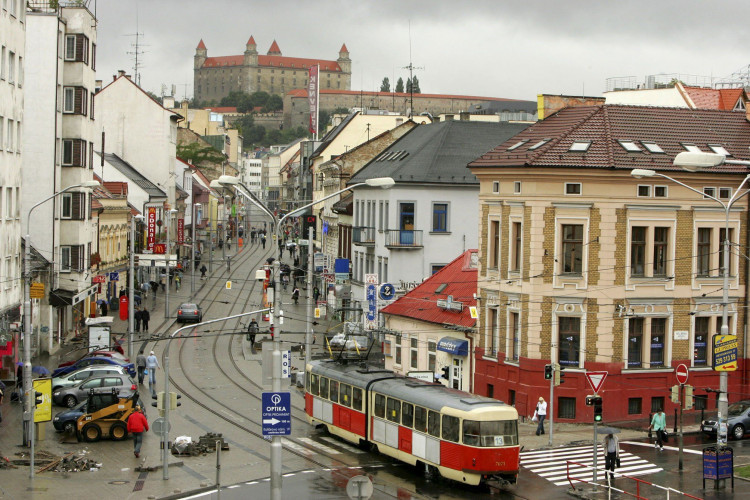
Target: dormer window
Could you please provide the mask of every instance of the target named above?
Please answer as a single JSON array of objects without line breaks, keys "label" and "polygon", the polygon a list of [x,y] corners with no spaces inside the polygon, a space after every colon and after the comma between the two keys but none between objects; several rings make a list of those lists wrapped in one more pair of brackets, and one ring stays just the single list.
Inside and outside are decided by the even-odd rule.
[{"label": "dormer window", "polygon": [[703,151],[697,146],[693,144],[686,143],[682,143],[682,145],[685,149],[686,151],[696,153],[703,153]]},{"label": "dormer window", "polygon": [[528,148],[529,151],[535,150],[539,148],[551,140],[549,139],[543,139]]},{"label": "dormer window", "polygon": [[570,146],[569,151],[572,152],[587,152],[591,144],[591,141],[576,141]]},{"label": "dormer window", "polygon": [[507,149],[507,151],[512,151],[518,148],[529,141],[525,140],[521,140]]},{"label": "dormer window", "polygon": [[625,140],[619,140],[620,145],[627,151],[630,152],[642,152],[641,148],[633,141]]},{"label": "dormer window", "polygon": [[664,154],[664,151],[659,145],[654,142],[646,141],[641,141],[641,143],[650,153]]},{"label": "dormer window", "polygon": [[725,156],[733,156],[721,145],[713,144],[709,144],[709,147],[714,153],[719,154]]}]

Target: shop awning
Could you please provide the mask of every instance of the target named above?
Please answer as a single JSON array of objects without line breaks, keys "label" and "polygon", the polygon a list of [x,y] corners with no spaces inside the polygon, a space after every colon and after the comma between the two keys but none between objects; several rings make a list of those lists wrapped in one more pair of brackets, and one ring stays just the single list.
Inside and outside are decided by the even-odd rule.
[{"label": "shop awning", "polygon": [[449,337],[442,337],[438,343],[437,350],[438,350],[457,356],[468,356],[468,340]]},{"label": "shop awning", "polygon": [[73,303],[73,297],[75,296],[75,292],[63,289],[57,289],[49,292],[49,302],[51,306],[56,307],[62,307],[71,306]]}]

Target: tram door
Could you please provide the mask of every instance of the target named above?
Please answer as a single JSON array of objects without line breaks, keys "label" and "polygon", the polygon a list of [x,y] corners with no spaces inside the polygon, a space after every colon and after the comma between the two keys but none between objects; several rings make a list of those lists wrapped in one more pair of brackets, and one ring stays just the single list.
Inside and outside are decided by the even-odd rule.
[{"label": "tram door", "polygon": [[451,387],[455,389],[461,389],[462,367],[462,360],[454,358],[451,369]]}]

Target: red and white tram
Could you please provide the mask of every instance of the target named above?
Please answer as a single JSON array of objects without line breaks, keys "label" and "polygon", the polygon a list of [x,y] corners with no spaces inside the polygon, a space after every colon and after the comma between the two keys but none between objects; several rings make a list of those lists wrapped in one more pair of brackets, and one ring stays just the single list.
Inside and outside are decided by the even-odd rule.
[{"label": "red and white tram", "polygon": [[312,361],[307,367],[305,406],[308,421],[313,425],[326,427],[330,433],[356,444],[368,445],[384,454],[409,464],[422,467],[430,474],[437,472],[444,477],[470,485],[506,483],[515,483],[519,472],[518,414],[515,408],[496,400],[448,388],[438,383],[432,383],[396,374],[388,370],[367,368],[360,364],[345,364],[332,360]]}]

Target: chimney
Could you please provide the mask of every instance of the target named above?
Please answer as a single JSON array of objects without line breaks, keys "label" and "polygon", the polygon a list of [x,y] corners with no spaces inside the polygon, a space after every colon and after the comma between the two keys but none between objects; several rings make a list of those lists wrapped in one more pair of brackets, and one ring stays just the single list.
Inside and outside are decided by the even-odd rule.
[{"label": "chimney", "polygon": [[102,88],[103,84],[102,80],[95,80],[95,93],[98,93]]},{"label": "chimney", "polygon": [[117,77],[125,76],[125,71],[123,70],[118,70],[117,75]]}]

